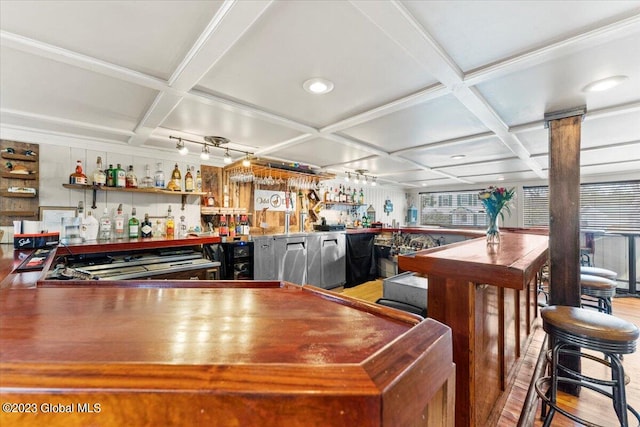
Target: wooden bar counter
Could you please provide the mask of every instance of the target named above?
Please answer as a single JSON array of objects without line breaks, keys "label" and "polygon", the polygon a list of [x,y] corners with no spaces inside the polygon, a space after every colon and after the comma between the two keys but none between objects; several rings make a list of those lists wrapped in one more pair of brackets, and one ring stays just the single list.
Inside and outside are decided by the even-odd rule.
[{"label": "wooden bar counter", "polygon": [[476,239],[421,251],[411,255],[399,256],[399,266],[401,270],[423,273],[428,277],[428,317],[435,319],[451,327],[453,336],[454,361],[456,365],[456,426],[481,426],[494,425],[506,398],[504,391],[507,384],[513,381],[514,367],[521,355],[531,331],[532,324],[537,316],[536,285],[536,275],[547,260],[548,236],[519,233],[501,233],[501,245],[489,248],[484,238]]},{"label": "wooden bar counter", "polygon": [[0,290],[0,399],[4,405],[0,418],[1,426],[91,426],[288,426],[452,426],[454,422],[455,366],[452,361],[451,329],[441,323],[345,297],[313,287],[277,282],[198,281],[164,282],[161,288],[150,282],[87,282],[59,286]]}]

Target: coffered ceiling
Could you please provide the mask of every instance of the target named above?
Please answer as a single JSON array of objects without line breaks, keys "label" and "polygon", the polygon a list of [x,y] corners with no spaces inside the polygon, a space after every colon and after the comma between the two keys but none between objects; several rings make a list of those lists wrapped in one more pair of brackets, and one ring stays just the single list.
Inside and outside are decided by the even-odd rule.
[{"label": "coffered ceiling", "polygon": [[[18,131],[81,138],[92,144],[111,144],[175,152],[175,136],[204,142],[204,135],[226,136],[232,148],[249,151],[259,156],[303,163],[337,173],[363,168],[380,180],[407,188],[492,183],[503,177],[508,182],[546,179],[549,151],[543,114],[583,106],[587,108],[582,131],[582,176],[640,172],[640,1],[148,1],[0,1],[0,125],[3,132]],[[620,85],[606,92],[584,92],[587,83],[617,74],[629,77]],[[303,82],[317,76],[333,81],[333,91],[317,96],[302,89]],[[202,147],[186,143],[195,157]],[[222,165],[222,157],[213,155],[210,164]]]}]

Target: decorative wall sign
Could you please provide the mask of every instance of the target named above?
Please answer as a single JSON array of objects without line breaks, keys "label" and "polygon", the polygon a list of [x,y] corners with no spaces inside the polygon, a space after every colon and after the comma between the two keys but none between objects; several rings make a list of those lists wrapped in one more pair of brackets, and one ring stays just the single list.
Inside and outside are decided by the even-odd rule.
[{"label": "decorative wall sign", "polygon": [[254,210],[259,211],[266,208],[270,211],[296,211],[296,196],[294,192],[275,191],[265,190],[256,190],[254,192]]}]

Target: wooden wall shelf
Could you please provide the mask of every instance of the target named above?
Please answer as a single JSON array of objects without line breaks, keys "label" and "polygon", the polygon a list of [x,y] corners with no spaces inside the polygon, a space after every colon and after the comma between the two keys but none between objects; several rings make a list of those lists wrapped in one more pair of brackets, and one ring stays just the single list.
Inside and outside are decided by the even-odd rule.
[{"label": "wooden wall shelf", "polygon": [[1,175],[4,178],[8,179],[25,180],[36,180],[37,178],[37,173],[23,174],[19,174],[7,172],[2,172]]},{"label": "wooden wall shelf", "polygon": [[76,190],[89,190],[93,191],[92,209],[96,209],[96,191],[103,191],[124,192],[137,193],[156,194],[165,195],[180,195],[182,198],[182,209],[183,211],[186,203],[186,197],[190,195],[197,196],[203,196],[207,194],[204,192],[195,192],[173,191],[157,188],[137,188],[115,187],[96,186],[92,185],[74,184],[61,184],[64,188]]},{"label": "wooden wall shelf", "polygon": [[37,162],[38,160],[38,156],[29,156],[17,154],[13,154],[4,152],[0,154],[2,158],[10,160],[17,160],[31,162]]},{"label": "wooden wall shelf", "polygon": [[37,197],[37,194],[27,193],[22,193],[10,192],[6,190],[0,190],[0,196],[12,198],[33,198]]}]

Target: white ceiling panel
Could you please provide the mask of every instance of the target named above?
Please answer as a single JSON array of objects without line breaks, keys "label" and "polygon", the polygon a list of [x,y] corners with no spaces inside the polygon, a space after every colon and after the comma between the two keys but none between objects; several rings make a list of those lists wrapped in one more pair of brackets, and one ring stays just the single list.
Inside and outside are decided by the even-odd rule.
[{"label": "white ceiling panel", "polygon": [[529,169],[525,163],[518,159],[512,159],[505,161],[489,161],[480,163],[443,167],[437,169],[439,170],[456,176],[465,177],[471,177],[476,175],[499,174],[510,172],[527,171]]},{"label": "white ceiling panel", "polygon": [[[437,82],[409,56],[391,41],[348,2],[323,1],[303,2],[275,2],[226,56],[222,58],[202,80],[199,87],[206,91],[231,97],[253,105],[259,105],[267,110],[312,126],[321,127],[417,91]],[[302,88],[303,82],[314,77],[322,77],[331,80],[335,86],[332,92],[324,95],[311,95]]]},{"label": "white ceiling panel", "polygon": [[467,71],[520,54],[592,29],[597,25],[603,25],[610,22],[613,16],[618,19],[639,12],[638,2],[629,1],[612,1],[606,2],[584,1],[511,1],[403,1],[409,11],[421,22],[423,26],[440,44],[462,70]]},{"label": "white ceiling panel", "polygon": [[[496,137],[475,140],[441,144],[436,144],[409,152],[401,154],[402,157],[433,167],[440,167],[462,165],[466,164],[470,162],[491,161],[510,157],[513,158],[514,154]],[[464,155],[464,159],[451,159],[456,155]]]},{"label": "white ceiling panel", "polygon": [[2,94],[0,101],[1,108],[22,111],[75,121],[85,122],[118,129],[133,130],[158,91],[145,88],[89,71],[4,47],[0,50],[0,87]]},{"label": "white ceiling panel", "polygon": [[183,99],[162,124],[165,129],[182,131],[192,134],[205,136],[210,135],[222,136],[228,138],[231,142],[255,149],[256,148],[265,147],[299,136],[300,132],[279,125],[273,124],[247,114],[243,114],[225,106],[219,105],[204,104],[191,99]]},{"label": "white ceiling panel", "polygon": [[284,148],[273,153],[274,157],[289,159],[299,159],[299,163],[309,164],[321,167],[345,163],[372,155],[369,152],[331,140],[320,138],[315,138],[310,140]]},{"label": "white ceiling panel", "polygon": [[354,171],[355,170],[368,170],[367,174],[382,175],[400,173],[415,167],[402,160],[386,157],[372,156],[372,157],[352,162],[347,163],[343,165],[346,170]]},{"label": "white ceiling panel", "polygon": [[[433,172],[420,169],[413,169],[409,166],[405,171],[393,173],[392,177],[394,181],[410,183],[411,182],[417,182],[419,183],[425,181],[430,182],[437,181],[441,182],[450,180],[447,178],[443,178],[443,175]],[[388,178],[383,173],[382,178]]]},{"label": "white ceiling panel", "polygon": [[[600,45],[518,72],[508,75],[501,79],[479,84],[478,90],[509,126],[542,120],[546,112],[553,112],[586,105],[588,111],[636,101],[640,92],[640,32],[629,37]],[[615,75],[629,75],[629,80],[610,91],[586,93],[581,90],[591,82]]]},{"label": "white ceiling panel", "polygon": [[164,79],[168,79],[178,64],[185,56],[221,5],[223,1],[162,1],[2,1],[0,19],[2,29],[13,33]]},{"label": "white ceiling panel", "polygon": [[[591,165],[581,166],[581,175],[587,176],[588,175],[593,175],[610,174],[611,170],[612,164],[599,164],[595,165]],[[617,174],[622,174],[631,172],[637,174],[640,169],[640,160],[630,160],[632,161],[621,162],[617,162],[613,164]]]},{"label": "white ceiling panel", "polygon": [[459,137],[465,135],[471,135],[486,132],[487,128],[473,115],[452,95],[445,96],[366,122],[362,124],[342,131],[342,133],[377,146],[388,152],[392,152],[406,148]]}]

